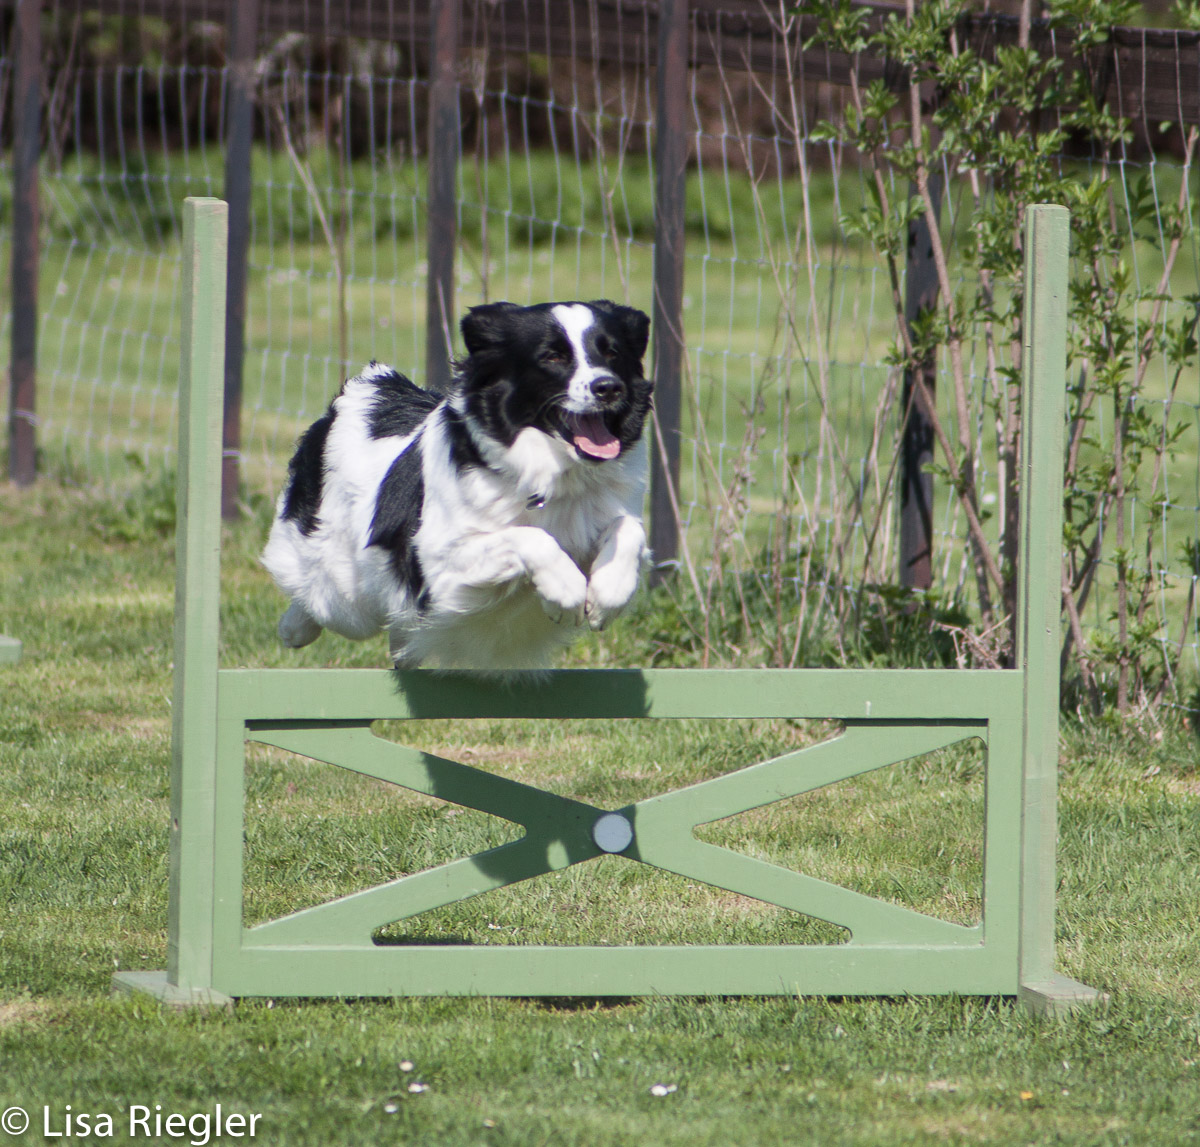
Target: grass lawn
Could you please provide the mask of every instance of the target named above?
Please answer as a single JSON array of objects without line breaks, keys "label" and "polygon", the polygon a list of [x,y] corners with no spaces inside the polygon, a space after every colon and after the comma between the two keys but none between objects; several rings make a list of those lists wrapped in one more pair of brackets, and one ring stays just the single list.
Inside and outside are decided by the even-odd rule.
[{"label": "grass lawn", "polygon": [[[67,1111],[112,1114],[115,1142],[125,1142],[133,1104],[168,1112],[261,1114],[254,1142],[275,1144],[580,1145],[941,1144],[1200,1144],[1200,775],[1194,734],[1180,727],[1147,732],[1063,723],[1059,933],[1060,968],[1111,995],[1108,1004],[1055,1022],[1031,1018],[1001,999],[358,1000],[246,1001],[230,1012],[173,1013],[147,1001],[108,998],[112,970],[165,967],[173,559],[168,515],[150,492],[127,506],[47,483],[30,493],[0,486],[0,631],[26,643],[23,662],[0,671],[0,1111],[18,1105],[34,1116],[23,1142],[44,1141],[42,1106],[62,1133]],[[962,923],[977,918],[982,797],[977,756],[968,745],[705,829],[706,837]],[[504,839],[502,824],[265,749],[251,758],[247,799],[246,916],[256,920]],[[837,942],[836,929],[612,858],[438,911],[395,930],[402,934],[492,942]],[[830,735],[830,727],[798,722],[480,722],[422,722],[408,734],[427,748],[572,796],[612,803],[678,787]],[[357,646],[325,636],[302,652],[282,651],[272,633],[281,602],[253,558],[264,534],[261,518],[228,530],[223,558],[225,665],[383,665],[383,641]],[[570,664],[649,664],[672,605],[654,597],[602,639],[590,638],[570,654]]]}]

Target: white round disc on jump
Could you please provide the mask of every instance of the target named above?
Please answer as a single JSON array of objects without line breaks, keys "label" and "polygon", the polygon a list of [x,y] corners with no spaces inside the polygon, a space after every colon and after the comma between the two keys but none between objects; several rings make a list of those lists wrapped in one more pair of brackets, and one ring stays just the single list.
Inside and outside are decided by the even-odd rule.
[{"label": "white round disc on jump", "polygon": [[620,813],[610,812],[602,815],[595,822],[592,829],[593,839],[598,848],[607,853],[618,853],[624,851],[631,844],[634,835],[632,823]]}]

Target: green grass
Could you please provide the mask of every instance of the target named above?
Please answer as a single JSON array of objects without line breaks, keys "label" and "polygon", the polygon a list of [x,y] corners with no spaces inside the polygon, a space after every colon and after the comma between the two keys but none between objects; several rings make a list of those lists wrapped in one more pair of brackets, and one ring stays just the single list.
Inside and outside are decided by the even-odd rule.
[{"label": "green grass", "polygon": [[[1200,926],[1200,783],[1195,742],[1187,729],[1165,728],[1160,739],[1115,726],[1063,726],[1058,952],[1063,971],[1110,993],[1109,1004],[1056,1022],[1030,1018],[1005,999],[328,1000],[243,1002],[231,1013],[172,1013],[146,1001],[107,998],[112,970],[165,967],[172,552],[153,485],[128,506],[46,484],[30,493],[0,487],[0,630],[25,642],[24,661],[0,673],[0,1108],[27,1107],[39,1132],[44,1104],[61,1131],[63,1110],[113,1113],[120,1143],[131,1103],[190,1114],[213,1109],[262,1114],[256,1142],[275,1144],[567,1145],[958,1144],[1186,1144],[1200,1142]],[[703,830],[708,839],[767,855],[953,920],[978,914],[980,786],[977,755],[968,751],[929,758]],[[254,919],[501,840],[505,825],[266,750],[252,757],[247,802],[247,914]],[[674,788],[831,734],[829,727],[779,722],[482,722],[423,722],[403,733],[422,746],[584,799],[614,802]],[[493,942],[837,941],[828,928],[710,889],[649,875],[616,858],[466,903],[392,931]],[[272,630],[281,603],[253,559],[262,538],[261,518],[225,534],[223,663],[382,665],[383,641],[356,646],[326,637],[299,653],[280,650]],[[592,638],[569,655],[573,664],[649,663],[671,606],[652,599],[601,641]]]}]

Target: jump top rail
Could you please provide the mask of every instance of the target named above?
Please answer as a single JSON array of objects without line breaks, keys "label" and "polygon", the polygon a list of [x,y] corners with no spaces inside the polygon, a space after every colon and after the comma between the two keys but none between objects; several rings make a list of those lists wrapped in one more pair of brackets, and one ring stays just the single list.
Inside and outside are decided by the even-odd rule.
[{"label": "jump top rail", "polygon": [[541,675],[537,681],[516,686],[460,674],[444,674],[421,670],[223,670],[219,675],[221,710],[244,712],[251,721],[354,721],[374,719],[519,718],[784,718],[797,716],[846,721],[961,721],[1020,711],[1025,675],[1019,670],[670,669],[560,670]]}]

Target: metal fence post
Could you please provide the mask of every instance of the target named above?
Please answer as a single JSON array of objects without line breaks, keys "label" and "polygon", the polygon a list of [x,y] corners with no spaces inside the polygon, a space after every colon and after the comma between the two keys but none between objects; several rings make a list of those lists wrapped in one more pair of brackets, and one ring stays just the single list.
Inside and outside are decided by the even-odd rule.
[{"label": "metal fence post", "polygon": [[36,477],[36,357],[38,302],[39,226],[40,213],[38,168],[41,122],[41,0],[18,0],[15,22],[13,184],[11,259],[12,320],[10,374],[9,475],[18,486],[32,485]]},{"label": "metal fence post", "polygon": [[457,76],[460,0],[440,0],[430,6],[430,71],[427,134],[427,254],[426,387],[438,393],[446,390],[450,384],[454,321],[454,263],[457,234],[457,171],[461,139]]},{"label": "metal fence post", "polygon": [[[901,409],[902,437],[898,483],[900,504],[899,539],[899,584],[906,588],[927,589],[932,585],[933,505],[933,480],[928,468],[933,458],[934,435],[932,425],[923,408],[915,399],[915,371],[919,371],[931,400],[936,394],[936,357],[932,352],[919,364],[905,371]],[[905,292],[905,321],[910,327],[923,311],[937,306],[939,284],[930,235],[931,227],[939,226],[943,179],[939,171],[929,176],[929,188],[935,211],[933,221],[922,214],[909,224]]]},{"label": "metal fence post", "polygon": [[229,46],[229,77],[224,192],[229,208],[224,394],[221,513],[226,520],[237,517],[241,446],[241,426],[248,262],[250,235],[251,161],[254,105],[254,59],[256,54],[259,0],[238,0],[230,5],[228,32]]},{"label": "metal fence post", "polygon": [[658,40],[655,139],[655,237],[653,279],[653,369],[655,381],[655,441],[651,447],[650,544],[655,563],[653,581],[660,581],[676,563],[680,538],[677,515],[680,462],[681,390],[684,351],[683,306],[686,175],[688,148],[686,132],[689,12],[688,0],[660,0],[658,7]]}]

